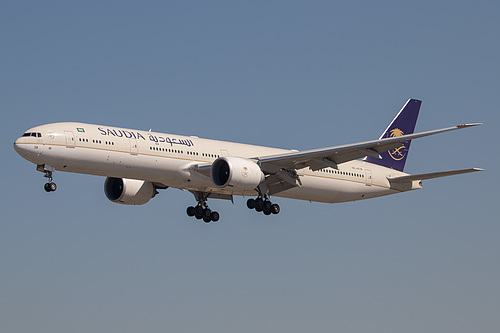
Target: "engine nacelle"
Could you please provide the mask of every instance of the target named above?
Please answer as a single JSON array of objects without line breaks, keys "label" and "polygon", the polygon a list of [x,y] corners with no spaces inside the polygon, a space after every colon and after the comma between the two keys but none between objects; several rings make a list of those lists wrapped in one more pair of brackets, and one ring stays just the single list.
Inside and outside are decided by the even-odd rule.
[{"label": "engine nacelle", "polygon": [[151,198],[155,196],[156,192],[155,188],[151,182],[131,179],[127,179],[108,177],[105,182],[104,189],[106,196],[110,201],[121,204],[128,205],[142,205],[148,202]]},{"label": "engine nacelle", "polygon": [[253,161],[249,159],[237,157],[220,157],[214,161],[211,167],[211,177],[214,184],[219,187],[231,187],[236,191],[254,190],[264,179],[265,177],[260,167]]}]

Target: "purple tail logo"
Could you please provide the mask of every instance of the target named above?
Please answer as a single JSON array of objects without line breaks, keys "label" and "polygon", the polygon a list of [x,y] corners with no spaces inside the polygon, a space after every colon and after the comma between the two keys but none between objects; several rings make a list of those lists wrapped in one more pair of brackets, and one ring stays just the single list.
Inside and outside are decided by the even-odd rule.
[{"label": "purple tail logo", "polygon": [[[391,137],[395,137],[402,136],[406,134],[413,134],[421,104],[421,100],[409,99],[381,136],[380,139]],[[366,157],[364,160],[368,162],[401,171],[403,171],[408,154],[411,142],[410,140],[404,142],[398,147],[389,151],[380,153],[381,159],[370,156]]]},{"label": "purple tail logo", "polygon": [[[399,147],[389,151],[389,155],[390,155],[392,159],[399,161],[403,159],[407,154],[408,150],[406,144],[407,146],[407,142],[405,142]],[[390,137],[394,137],[403,136],[404,132],[398,128],[397,128],[390,131]]]}]

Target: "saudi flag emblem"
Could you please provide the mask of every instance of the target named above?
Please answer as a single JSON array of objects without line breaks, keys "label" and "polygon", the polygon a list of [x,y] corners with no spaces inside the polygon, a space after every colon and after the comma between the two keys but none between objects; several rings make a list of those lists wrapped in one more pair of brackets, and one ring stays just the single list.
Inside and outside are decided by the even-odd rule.
[{"label": "saudi flag emblem", "polygon": [[77,131],[80,132],[85,132],[84,128],[77,128]]}]

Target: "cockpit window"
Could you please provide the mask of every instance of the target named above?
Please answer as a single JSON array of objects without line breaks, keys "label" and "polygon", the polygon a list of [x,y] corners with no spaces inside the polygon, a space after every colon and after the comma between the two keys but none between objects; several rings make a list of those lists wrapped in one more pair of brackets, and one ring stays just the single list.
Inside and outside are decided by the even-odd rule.
[{"label": "cockpit window", "polygon": [[23,134],[23,137],[38,137],[38,138],[42,137],[42,134],[38,132],[28,132]]}]

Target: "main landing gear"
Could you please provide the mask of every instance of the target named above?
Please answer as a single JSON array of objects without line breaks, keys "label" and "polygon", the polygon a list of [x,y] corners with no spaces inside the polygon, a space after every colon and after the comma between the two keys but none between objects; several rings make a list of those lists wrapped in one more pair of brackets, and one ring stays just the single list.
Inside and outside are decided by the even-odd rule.
[{"label": "main landing gear", "polygon": [[277,214],[280,212],[280,208],[278,204],[272,204],[272,203],[267,196],[264,196],[264,198],[260,195],[255,199],[252,198],[247,200],[247,207],[250,209],[254,209],[258,212],[262,212],[266,215]]},{"label": "main landing gear", "polygon": [[198,192],[194,194],[199,203],[195,207],[189,206],[186,211],[188,216],[192,217],[194,216],[197,220],[203,219],[204,223],[216,222],[219,220],[220,216],[218,212],[212,210],[208,207],[207,202],[208,195],[203,193]]}]

